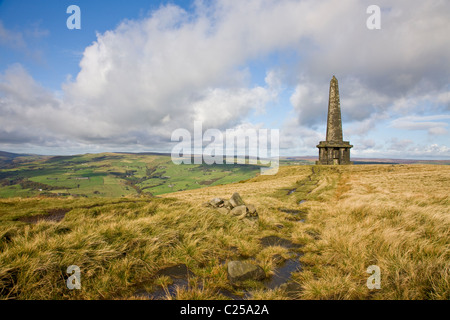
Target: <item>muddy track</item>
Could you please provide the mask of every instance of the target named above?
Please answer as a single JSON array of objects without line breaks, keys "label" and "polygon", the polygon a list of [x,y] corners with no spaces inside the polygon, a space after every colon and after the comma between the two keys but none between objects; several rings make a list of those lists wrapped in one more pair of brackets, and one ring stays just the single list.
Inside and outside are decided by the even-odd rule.
[{"label": "muddy track", "polygon": [[[306,197],[306,195],[312,192],[318,184],[321,177],[321,170],[318,168],[312,167],[311,170],[311,174],[299,181],[293,186],[291,188],[287,189],[287,195],[290,196],[300,197],[301,196]],[[303,200],[307,200],[305,199],[301,199],[298,201]]]},{"label": "muddy track", "polygon": [[[259,241],[262,248],[277,246],[285,247],[288,251],[289,258],[285,259],[278,255],[272,257],[276,263],[276,267],[273,275],[261,281],[264,286],[265,290],[275,290],[280,288],[284,290],[287,296],[293,299],[297,299],[302,289],[301,285],[293,280],[293,274],[297,272],[301,272],[303,267],[300,258],[304,252],[300,251],[303,246],[281,236],[272,235],[260,238]],[[323,177],[323,173],[330,169],[323,169],[312,166],[310,174],[288,189],[284,189],[278,190],[274,196],[278,198],[286,199],[286,202],[297,205],[299,209],[287,208],[278,208],[278,211],[285,213],[288,217],[290,221],[294,221],[298,223],[303,223],[307,220],[308,210],[301,205],[310,198],[310,194],[316,189]],[[195,275],[183,265],[160,270],[156,275],[168,275],[171,279],[171,283],[166,287],[153,287],[152,293],[147,291],[142,287],[134,293],[139,296],[151,299],[164,299],[176,297],[177,289],[181,288],[185,289],[189,287],[189,278]],[[219,289],[218,294],[234,300],[252,299],[251,288],[241,288],[243,295],[237,295],[225,289]],[[176,267],[182,270],[182,274],[172,274]],[[315,234],[311,234],[313,241],[321,238]],[[250,256],[250,260],[255,259]]]},{"label": "muddy track", "polygon": [[[286,199],[288,203],[295,203],[299,209],[278,208],[279,211],[289,215],[286,220],[294,221],[303,223],[307,222],[308,209],[301,205],[314,197],[310,194],[319,187],[324,178],[324,173],[333,175],[340,172],[334,168],[323,168],[312,166],[310,174],[289,188],[282,190],[288,191],[281,197]],[[286,291],[287,295],[294,299],[298,297],[298,293],[302,290],[301,284],[292,281],[292,274],[302,270],[302,265],[299,259],[303,253],[298,251],[298,247],[292,247],[286,246],[292,256],[275,270],[275,274],[266,284],[266,288],[273,289],[283,286]],[[320,235],[312,231],[307,231],[307,234],[315,241],[320,239]],[[340,180],[341,174],[336,180]]]}]

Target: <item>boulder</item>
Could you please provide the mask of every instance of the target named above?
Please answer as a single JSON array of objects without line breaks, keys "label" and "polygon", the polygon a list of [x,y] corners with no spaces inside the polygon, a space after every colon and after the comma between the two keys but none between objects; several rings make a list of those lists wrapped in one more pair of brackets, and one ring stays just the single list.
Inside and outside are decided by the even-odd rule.
[{"label": "boulder", "polygon": [[231,210],[232,208],[233,210],[233,207],[230,202],[231,201],[225,200],[223,202],[223,207]]},{"label": "boulder", "polygon": [[240,197],[239,193],[234,193],[230,199],[229,201],[232,206],[235,207],[241,206],[245,204],[241,197]]},{"label": "boulder", "polygon": [[234,283],[247,280],[261,280],[265,278],[265,273],[263,269],[259,266],[247,262],[237,261],[229,261],[227,268],[228,274],[228,278],[230,282]]},{"label": "boulder", "polygon": [[230,214],[240,219],[248,218],[248,219],[253,221],[258,219],[258,214],[254,205],[246,205],[238,193],[234,193],[230,199],[231,200],[226,200],[219,198],[214,198],[207,202],[202,205],[205,207],[216,208],[218,212],[222,214]]},{"label": "boulder", "polygon": [[258,214],[255,212],[254,214],[250,214],[247,210],[246,214],[238,217],[240,219],[244,219],[244,218],[248,220],[258,220],[259,218]]},{"label": "boulder", "polygon": [[247,207],[247,213],[246,218],[253,219],[251,220],[258,219],[259,217],[259,216],[256,209],[254,205],[250,204],[248,204]]},{"label": "boulder", "polygon": [[230,211],[231,215],[241,217],[245,217],[245,216],[247,213],[247,207],[245,205],[242,205],[235,207]]},{"label": "boulder", "polygon": [[254,205],[250,204],[248,204],[247,207],[247,212],[248,210],[247,217],[258,217],[258,214]]},{"label": "boulder", "polygon": [[254,214],[256,211],[256,209],[254,205],[250,204],[248,204],[247,207],[248,211],[250,214]]},{"label": "boulder", "polygon": [[209,202],[211,206],[216,208],[220,206],[222,203],[223,205],[224,200],[219,198],[214,198]]},{"label": "boulder", "polygon": [[218,208],[217,211],[221,214],[225,215],[229,214],[230,210],[224,207],[220,207],[222,208]]}]

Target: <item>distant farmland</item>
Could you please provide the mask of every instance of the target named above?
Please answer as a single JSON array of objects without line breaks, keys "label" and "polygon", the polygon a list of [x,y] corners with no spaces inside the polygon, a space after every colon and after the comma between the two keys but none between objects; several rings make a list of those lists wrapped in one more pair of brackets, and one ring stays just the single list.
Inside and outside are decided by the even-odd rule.
[{"label": "distant farmland", "polygon": [[118,197],[134,195],[157,195],[177,191],[196,189],[207,186],[231,183],[249,179],[257,175],[261,167],[254,165],[237,164],[231,165],[174,165],[169,156],[149,154],[126,154],[104,153],[73,156],[39,157],[26,157],[9,159],[0,166],[0,197],[5,198],[18,196],[23,197],[37,196],[41,195],[46,196],[113,197]]}]

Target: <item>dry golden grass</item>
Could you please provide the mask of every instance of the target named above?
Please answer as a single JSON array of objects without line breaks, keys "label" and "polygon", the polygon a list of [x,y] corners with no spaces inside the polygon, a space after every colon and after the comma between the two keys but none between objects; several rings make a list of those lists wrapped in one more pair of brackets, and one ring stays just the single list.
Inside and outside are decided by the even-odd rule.
[{"label": "dry golden grass", "polygon": [[[429,165],[364,165],[366,166],[316,167],[322,170],[316,185],[312,186],[304,198],[308,201],[298,206],[299,198],[294,196],[272,197],[277,190],[290,188],[311,174],[311,167],[281,167],[278,175],[273,177],[258,177],[245,183],[214,187],[175,194],[172,195],[196,205],[217,196],[227,198],[234,192],[239,192],[247,202],[255,204],[266,229],[261,235],[273,233],[277,224],[286,227],[276,233],[299,243],[306,243],[301,261],[305,264],[304,271],[296,274],[294,278],[303,284],[302,299],[450,299],[450,212],[449,207],[450,167]],[[280,207],[294,209],[304,208],[309,212],[306,223],[285,224],[285,214],[278,212]],[[381,270],[381,290],[369,290],[365,284],[370,275],[365,271],[369,265],[378,265]]]},{"label": "dry golden grass", "polygon": [[206,188],[177,192],[163,195],[160,197],[169,198],[175,198],[186,201],[195,205],[200,205],[204,202],[208,201],[215,197],[229,198],[234,192],[238,192],[248,203],[252,203],[252,201],[259,201],[267,196],[271,197],[276,190],[284,188],[288,188],[293,185],[298,181],[303,179],[311,173],[311,169],[310,166],[301,166],[297,167],[280,167],[277,175],[269,175],[265,176],[261,175],[252,179],[245,181],[245,183],[235,183],[231,184],[214,186]]},{"label": "dry golden grass", "polygon": [[[306,166],[282,167],[276,176],[259,176],[246,182],[168,194],[160,198],[84,199],[0,199],[0,296],[5,299],[96,299],[141,298],[133,295],[137,288],[155,289],[158,285],[165,286],[170,279],[154,278],[159,269],[179,263],[185,263],[195,274],[188,287],[178,289],[176,299],[223,299],[222,290],[243,294],[242,288],[232,287],[227,279],[226,262],[239,256],[253,258],[270,276],[277,267],[272,259],[276,254],[289,259],[290,250],[278,246],[265,248],[261,246],[260,238],[275,235],[303,245],[301,259],[303,270],[293,274],[293,280],[302,287],[294,296],[304,299],[450,299],[450,227],[449,196],[450,166],[416,165],[366,165],[361,166]],[[235,192],[239,192],[246,203],[255,204],[260,218],[256,224],[242,222],[233,217],[218,214],[215,210],[202,207],[203,203],[215,197],[229,198]],[[31,225],[17,221],[19,217],[40,214],[52,208],[72,208],[60,223],[44,221]],[[256,283],[246,288],[252,299],[286,299],[290,297],[283,289],[267,290]],[[82,270],[82,290],[67,290],[65,283],[67,266],[77,264]],[[381,268],[381,289],[368,290],[366,268],[375,264]],[[293,221],[281,208],[305,211],[305,223]],[[295,187],[295,193],[287,195]]]},{"label": "dry golden grass", "polygon": [[[449,194],[450,168],[442,166],[411,165],[409,166],[352,166],[341,169],[342,173],[337,189],[329,195],[329,201],[312,201],[308,203],[310,207],[307,223],[316,227],[321,239],[310,243],[305,249],[306,253],[302,260],[309,265],[304,273],[297,275],[305,287],[301,298],[311,299],[450,299],[449,275],[450,257],[450,225]],[[368,290],[365,285],[368,275],[365,271],[369,265],[378,265],[381,270],[381,290]]]}]

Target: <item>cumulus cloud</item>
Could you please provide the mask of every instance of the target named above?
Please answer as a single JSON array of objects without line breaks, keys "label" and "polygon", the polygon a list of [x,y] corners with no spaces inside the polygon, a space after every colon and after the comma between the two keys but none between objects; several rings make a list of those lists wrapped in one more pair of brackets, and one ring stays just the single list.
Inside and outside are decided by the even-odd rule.
[{"label": "cumulus cloud", "polygon": [[[334,73],[339,80],[344,128],[349,124],[348,136],[364,135],[385,117],[404,117],[392,122],[393,127],[406,129],[421,125],[432,135],[446,134],[446,125],[432,120],[434,127],[424,121],[405,119],[405,110],[416,114],[435,112],[441,113],[449,110],[448,61],[450,41],[446,31],[450,15],[449,4],[445,1],[378,1],[382,11],[382,30],[367,30],[366,25],[368,1],[349,0],[339,1],[250,0],[245,2],[219,0],[215,1],[196,1],[191,12],[174,5],[164,5],[140,20],[124,20],[114,29],[96,35],[96,40],[84,50],[78,75],[64,84],[61,97],[42,89],[21,66],[15,66],[5,71],[0,80],[0,110],[9,117],[1,120],[1,136],[4,141],[57,145],[101,145],[124,149],[131,146],[165,147],[173,130],[180,127],[191,130],[195,121],[203,121],[204,129],[240,127],[251,112],[262,113],[270,102],[277,101],[287,85],[294,88],[290,100],[293,110],[281,131],[280,143],[283,148],[293,147],[300,151],[311,150],[325,134],[316,130],[326,122],[329,80]],[[285,52],[292,52],[293,62],[268,67],[264,84],[253,85],[251,71],[246,66],[249,62]],[[0,41],[11,43],[10,33],[0,23]],[[425,101],[428,109],[422,109]]]},{"label": "cumulus cloud", "polygon": [[[0,126],[2,133],[0,136],[2,141],[16,141],[20,143],[24,142],[45,140],[51,136],[48,129],[54,125],[51,120],[52,115],[59,112],[60,102],[55,99],[53,94],[38,84],[34,80],[21,65],[13,65],[0,76],[0,111],[2,115],[0,119]],[[53,129],[58,129],[54,126]]]},{"label": "cumulus cloud", "polygon": [[176,6],[169,5],[157,10],[148,18],[141,21],[124,21],[116,30],[97,35],[97,41],[86,49],[80,64],[81,70],[74,81],[65,85],[66,103],[72,107],[75,113],[88,114],[91,121],[101,126],[101,130],[87,127],[79,128],[84,132],[92,131],[93,136],[111,137],[118,133],[125,135],[129,128],[167,137],[174,128],[181,127],[191,128],[195,120],[202,120],[206,127],[226,128],[236,125],[252,110],[263,110],[266,103],[277,98],[276,77],[268,70],[266,86],[250,86],[248,72],[241,65],[255,56],[292,43],[299,35],[295,33],[284,38],[277,36],[285,26],[279,26],[274,29],[269,26],[260,24],[261,20],[276,21],[293,5],[288,2],[280,6],[273,3],[268,7],[257,1],[253,1],[244,6],[222,2],[216,3],[212,14],[205,16],[204,4],[200,4],[194,15]]},{"label": "cumulus cloud", "polygon": [[[291,98],[291,102],[298,115],[300,124],[313,128],[319,123],[326,121],[328,87],[331,77],[334,73],[339,81],[343,123],[354,122],[358,128],[352,128],[350,134],[363,134],[374,127],[381,118],[402,116],[413,113],[424,113],[448,111],[450,92],[448,85],[449,64],[445,62],[449,53],[450,41],[446,34],[446,20],[450,18],[449,4],[443,1],[416,2],[408,1],[380,1],[376,3],[382,8],[382,19],[381,30],[369,30],[363,26],[367,17],[364,10],[368,5],[368,1],[343,1],[331,11],[329,2],[322,2],[308,17],[311,27],[309,36],[314,45],[302,52],[304,59],[299,64],[302,72],[298,77],[298,84]],[[444,133],[442,127],[431,129],[430,133]]]}]

